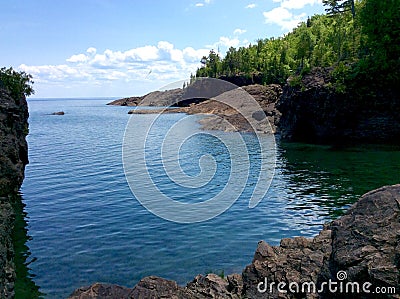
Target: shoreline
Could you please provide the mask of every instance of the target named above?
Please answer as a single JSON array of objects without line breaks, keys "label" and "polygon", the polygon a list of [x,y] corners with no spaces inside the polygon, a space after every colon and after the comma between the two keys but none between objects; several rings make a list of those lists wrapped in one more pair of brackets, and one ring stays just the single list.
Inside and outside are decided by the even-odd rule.
[{"label": "shoreline", "polygon": [[[400,291],[400,284],[398,280],[399,267],[396,263],[394,258],[398,253],[400,246],[397,234],[400,229],[400,184],[381,188],[369,192],[364,195],[341,217],[325,225],[318,235],[311,239],[300,237],[282,239],[279,246],[271,246],[263,241],[259,241],[252,263],[244,269],[241,274],[231,274],[226,277],[221,277],[215,274],[198,275],[184,287],[180,286],[175,282],[154,276],[144,277],[133,289],[111,284],[96,283],[90,286],[78,288],[67,299],[101,298],[244,298],[294,298],[297,293],[287,289],[290,284],[311,284],[324,292],[307,294],[329,299],[337,293],[323,287],[323,283],[329,281],[337,282],[341,280],[340,275],[346,275],[346,281],[353,283],[368,284],[368,291],[384,288],[394,293],[388,293],[389,298],[398,298],[396,294]],[[267,292],[267,282],[272,285],[271,292]],[[282,292],[277,288],[278,284],[284,285]],[[363,296],[369,293],[357,293]]]}]

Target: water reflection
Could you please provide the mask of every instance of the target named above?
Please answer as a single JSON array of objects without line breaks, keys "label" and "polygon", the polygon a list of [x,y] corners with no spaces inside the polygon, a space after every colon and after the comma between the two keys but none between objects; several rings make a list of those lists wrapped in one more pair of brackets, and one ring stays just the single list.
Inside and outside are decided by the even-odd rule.
[{"label": "water reflection", "polygon": [[336,218],[341,215],[362,195],[371,190],[387,185],[400,183],[400,149],[395,147],[387,146],[366,145],[362,146],[336,149],[329,146],[324,146],[295,143],[280,143],[278,147],[278,163],[277,172],[284,178],[289,201],[288,208],[293,210],[312,209],[317,209],[319,214],[332,218]]},{"label": "water reflection", "polygon": [[25,205],[20,194],[13,196],[12,203],[15,214],[15,223],[12,237],[13,241],[15,255],[14,260],[16,271],[15,294],[15,298],[42,298],[44,294],[39,291],[39,286],[37,286],[33,280],[34,275],[30,273],[30,264],[35,261],[35,258],[31,258],[31,254],[27,245],[26,244],[31,238],[28,234],[28,228],[27,219],[29,219],[28,214],[24,211]]}]

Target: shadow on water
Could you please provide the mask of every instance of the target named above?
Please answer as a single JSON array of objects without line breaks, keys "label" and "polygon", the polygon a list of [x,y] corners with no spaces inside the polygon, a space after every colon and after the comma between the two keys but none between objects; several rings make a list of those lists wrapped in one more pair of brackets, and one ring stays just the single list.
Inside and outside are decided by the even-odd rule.
[{"label": "shadow on water", "polygon": [[362,195],[370,191],[386,185],[400,184],[400,148],[391,146],[363,145],[355,147],[337,148],[326,146],[297,143],[282,143],[278,145],[278,169],[286,178],[288,191],[296,195],[288,205],[288,209],[308,209],[313,206],[321,211],[325,211],[327,216],[332,219],[339,217]]},{"label": "shadow on water", "polygon": [[31,238],[28,234],[27,224],[28,214],[24,211],[25,205],[23,202],[23,198],[19,194],[14,196],[12,203],[15,215],[15,222],[12,236],[15,255],[14,260],[16,270],[15,293],[15,298],[28,298],[30,299],[43,298],[44,294],[39,291],[39,286],[37,286],[33,280],[35,276],[30,273],[30,264],[35,261],[35,258],[31,258],[31,254],[27,245],[26,244]]}]

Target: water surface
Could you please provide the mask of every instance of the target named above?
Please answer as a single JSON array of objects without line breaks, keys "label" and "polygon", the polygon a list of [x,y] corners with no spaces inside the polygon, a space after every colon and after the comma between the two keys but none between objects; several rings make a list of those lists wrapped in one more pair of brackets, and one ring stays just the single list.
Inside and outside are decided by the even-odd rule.
[{"label": "water surface", "polygon": [[[96,282],[108,282],[133,287],[143,276],[156,275],[185,284],[197,274],[211,271],[229,273],[242,271],[243,267],[251,262],[258,240],[264,240],[276,246],[283,237],[303,236],[312,237],[321,229],[322,224],[340,215],[362,194],[374,188],[400,182],[400,152],[395,148],[358,147],[350,149],[334,150],[329,147],[300,144],[277,144],[277,167],[271,187],[263,201],[254,209],[248,209],[248,200],[257,179],[257,147],[250,133],[244,136],[254,153],[250,157],[252,168],[255,172],[238,201],[223,214],[209,221],[195,224],[177,224],[158,218],[143,208],[133,196],[124,176],[121,149],[125,127],[129,118],[128,107],[105,106],[111,99],[29,99],[30,133],[28,137],[30,163],[26,169],[26,177],[21,191],[26,205],[28,232],[32,239],[26,243],[33,257],[38,259],[29,265],[35,282],[49,298],[64,298],[78,287]],[[226,171],[230,166],[223,147],[210,137],[201,134],[182,147],[184,158],[181,165],[187,173],[198,173],[198,157],[205,153],[213,154],[219,162],[218,174],[213,183],[216,191],[226,182]],[[178,200],[192,198],[203,200],[209,196],[208,189],[181,192],[177,186],[165,179],[159,170],[156,157],[151,171],[155,178],[159,177],[160,189]],[[160,126],[179,120],[183,114],[167,114],[160,121]],[[142,115],[133,115],[140,131]],[[60,110],[65,111],[65,116],[47,115]],[[159,151],[156,140],[152,153],[156,156]]]}]

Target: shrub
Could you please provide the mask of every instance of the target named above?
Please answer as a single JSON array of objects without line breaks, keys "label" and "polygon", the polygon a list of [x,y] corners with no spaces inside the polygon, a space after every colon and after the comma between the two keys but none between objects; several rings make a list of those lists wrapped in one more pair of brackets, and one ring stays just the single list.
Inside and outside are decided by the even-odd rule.
[{"label": "shrub", "polygon": [[18,100],[22,95],[29,96],[35,93],[32,87],[33,82],[32,80],[32,76],[22,71],[20,72],[15,71],[12,67],[8,68],[8,69],[4,67],[0,69],[0,88],[7,90],[14,99],[14,100]]}]

